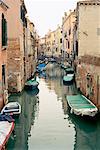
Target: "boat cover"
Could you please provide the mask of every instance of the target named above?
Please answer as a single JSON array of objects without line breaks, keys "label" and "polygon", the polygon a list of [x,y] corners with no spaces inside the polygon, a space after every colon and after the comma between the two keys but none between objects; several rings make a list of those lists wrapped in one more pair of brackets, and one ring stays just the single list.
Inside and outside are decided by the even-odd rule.
[{"label": "boat cover", "polygon": [[89,100],[84,96],[80,94],[76,95],[67,96],[67,99],[68,103],[71,108],[71,114],[73,112],[77,115],[83,115],[81,116],[86,115],[91,116],[95,116],[95,115],[98,111],[97,107]]},{"label": "boat cover", "polygon": [[14,128],[14,122],[9,123],[8,121],[0,121],[0,150],[2,150],[3,146],[5,145],[9,138]]}]

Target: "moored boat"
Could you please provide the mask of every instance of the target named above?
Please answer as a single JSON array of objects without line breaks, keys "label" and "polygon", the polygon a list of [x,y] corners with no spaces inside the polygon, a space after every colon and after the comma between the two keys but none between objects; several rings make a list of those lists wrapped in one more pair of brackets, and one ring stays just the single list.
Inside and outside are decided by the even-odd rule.
[{"label": "moored boat", "polygon": [[19,116],[21,112],[21,105],[17,102],[8,102],[3,108],[1,111],[1,114],[5,114],[15,116]]},{"label": "moored boat", "polygon": [[33,96],[37,95],[39,93],[39,89],[37,88],[33,90],[27,90],[27,94]]},{"label": "moored boat", "polygon": [[44,63],[42,63],[37,66],[37,70],[36,71],[40,73],[41,72],[45,70],[46,70],[46,65],[48,64]]},{"label": "moored boat", "polygon": [[93,117],[97,114],[98,110],[96,106],[88,99],[84,96],[80,94],[76,95],[71,95],[67,96],[67,101],[71,109],[71,111],[69,112],[76,114],[77,115],[84,116],[88,116]]},{"label": "moored boat", "polygon": [[[5,118],[4,117],[1,117],[0,119],[1,121],[0,121],[0,150],[2,150],[5,145],[10,137],[12,132],[14,130],[14,123],[11,118],[9,117],[9,119],[6,120],[7,115]],[[10,119],[10,121],[6,121]],[[1,119],[2,118],[2,119]],[[11,121],[11,122],[10,121]]]},{"label": "moored boat", "polygon": [[74,74],[74,69],[71,67],[69,67],[65,69],[66,73],[69,74]]},{"label": "moored boat", "polygon": [[25,83],[25,88],[28,89],[36,89],[38,87],[39,83],[39,82],[34,79],[32,79],[28,81]]},{"label": "moored boat", "polygon": [[64,76],[63,79],[63,83],[67,85],[69,85],[73,83],[74,79],[74,74],[68,74]]}]

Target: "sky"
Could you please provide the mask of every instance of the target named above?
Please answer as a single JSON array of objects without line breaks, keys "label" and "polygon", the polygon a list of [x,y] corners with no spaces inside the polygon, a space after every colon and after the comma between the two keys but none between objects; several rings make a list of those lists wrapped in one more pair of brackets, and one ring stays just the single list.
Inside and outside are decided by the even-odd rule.
[{"label": "sky", "polygon": [[62,16],[64,16],[64,12],[68,12],[71,9],[72,10],[76,8],[76,6],[77,0],[25,0],[26,7],[28,12],[28,14],[27,14],[29,18],[35,25],[35,27],[39,36],[43,37],[49,30],[50,28],[52,31],[56,29],[58,24],[61,25],[62,20]]}]

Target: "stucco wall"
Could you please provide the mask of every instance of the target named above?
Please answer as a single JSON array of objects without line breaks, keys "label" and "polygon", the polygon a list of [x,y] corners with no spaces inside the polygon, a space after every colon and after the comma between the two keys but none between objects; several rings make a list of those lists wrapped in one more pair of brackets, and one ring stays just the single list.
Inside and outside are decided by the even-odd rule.
[{"label": "stucco wall", "polygon": [[7,19],[8,21],[9,19],[8,24],[8,38],[17,38],[18,36],[22,36],[23,32],[22,23],[20,16],[21,15],[20,11],[21,1],[19,0],[4,0],[4,1],[9,7],[7,14],[8,12]]},{"label": "stucco wall", "polygon": [[100,58],[100,35],[97,35],[97,28],[100,28],[100,5],[88,5],[84,6],[83,5],[79,6],[79,11],[78,9],[79,14],[79,18],[78,33],[79,50],[79,56],[82,56],[88,54],[93,55],[98,57],[99,56]]}]

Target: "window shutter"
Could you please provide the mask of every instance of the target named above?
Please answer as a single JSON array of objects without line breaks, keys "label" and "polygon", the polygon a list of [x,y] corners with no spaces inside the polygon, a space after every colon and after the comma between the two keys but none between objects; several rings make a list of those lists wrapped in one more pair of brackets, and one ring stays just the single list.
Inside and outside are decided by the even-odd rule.
[{"label": "window shutter", "polygon": [[7,22],[5,18],[2,18],[2,46],[6,46],[7,44]]},{"label": "window shutter", "polygon": [[7,47],[7,22],[5,18],[5,44]]},{"label": "window shutter", "polygon": [[4,18],[2,18],[2,46],[4,46],[4,31],[5,29],[4,28],[4,23],[5,25],[4,20]]}]

